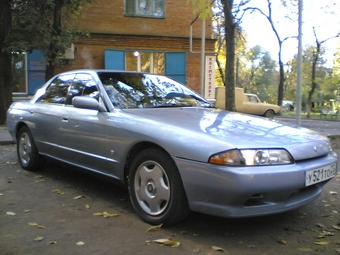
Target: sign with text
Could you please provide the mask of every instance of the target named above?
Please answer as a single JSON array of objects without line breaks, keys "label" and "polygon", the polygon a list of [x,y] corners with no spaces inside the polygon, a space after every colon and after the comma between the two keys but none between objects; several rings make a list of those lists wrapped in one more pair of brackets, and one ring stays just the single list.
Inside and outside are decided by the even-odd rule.
[{"label": "sign with text", "polygon": [[204,97],[207,99],[215,99],[215,68],[216,56],[206,56],[205,67],[205,82]]}]

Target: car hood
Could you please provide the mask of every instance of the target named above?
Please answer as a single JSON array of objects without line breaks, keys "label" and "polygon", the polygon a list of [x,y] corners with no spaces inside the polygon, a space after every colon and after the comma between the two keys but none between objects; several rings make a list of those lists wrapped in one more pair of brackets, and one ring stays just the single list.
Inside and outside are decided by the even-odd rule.
[{"label": "car hood", "polygon": [[[219,152],[236,148],[240,149],[283,148],[290,152],[296,161],[321,156],[327,154],[330,150],[330,145],[328,138],[314,131],[304,128],[287,125],[271,119],[217,109],[211,108],[184,108],[161,108],[139,109],[123,110],[130,114],[137,115],[148,122],[149,127],[153,127],[151,132],[156,133],[163,137],[162,140],[166,145],[174,150],[173,154],[184,155],[189,153],[179,148],[186,148],[182,144],[187,144],[186,150],[197,151],[202,150],[211,155]],[[178,146],[179,141],[183,146]]]}]

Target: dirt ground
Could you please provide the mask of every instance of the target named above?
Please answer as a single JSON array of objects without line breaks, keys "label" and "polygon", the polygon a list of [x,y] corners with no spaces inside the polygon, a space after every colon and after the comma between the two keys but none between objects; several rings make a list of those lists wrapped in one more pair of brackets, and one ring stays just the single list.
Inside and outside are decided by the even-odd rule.
[{"label": "dirt ground", "polygon": [[[69,168],[49,163],[39,172],[28,172],[22,169],[18,163],[15,151],[15,145],[0,146],[0,255],[47,254],[55,255],[92,254],[213,254],[249,255],[298,254],[340,254],[340,174],[327,184],[321,197],[308,205],[286,213],[262,217],[242,219],[226,219],[193,213],[184,221],[177,225],[152,231],[149,225],[141,221],[133,210],[128,197],[127,190],[109,182],[79,172]],[[169,239],[179,246],[163,245],[153,241],[160,239]],[[333,147],[340,156],[340,138],[333,139]]]}]

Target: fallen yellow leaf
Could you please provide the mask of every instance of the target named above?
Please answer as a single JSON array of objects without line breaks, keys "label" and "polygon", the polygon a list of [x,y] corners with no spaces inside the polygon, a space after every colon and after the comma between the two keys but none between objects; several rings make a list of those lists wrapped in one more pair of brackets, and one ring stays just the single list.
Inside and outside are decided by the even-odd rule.
[{"label": "fallen yellow leaf", "polygon": [[52,191],[53,193],[62,194],[60,195],[66,194],[64,192],[59,189],[56,189]]},{"label": "fallen yellow leaf", "polygon": [[337,229],[335,230],[340,230],[340,226],[332,226],[332,228]]},{"label": "fallen yellow leaf", "polygon": [[49,244],[57,244],[57,241],[50,241]]},{"label": "fallen yellow leaf", "polygon": [[314,243],[317,245],[327,245],[331,242],[322,241],[318,241]]},{"label": "fallen yellow leaf", "polygon": [[111,214],[107,212],[103,212],[103,216],[104,218],[115,217],[119,216],[119,214]]},{"label": "fallen yellow leaf", "polygon": [[221,248],[216,246],[212,246],[212,249],[216,251],[221,251],[227,253],[227,251]]},{"label": "fallen yellow leaf", "polygon": [[283,239],[278,239],[277,241],[282,244],[286,244],[287,242]]},{"label": "fallen yellow leaf", "polygon": [[74,197],[74,199],[79,199],[85,197],[84,195],[81,195]]},{"label": "fallen yellow leaf", "polygon": [[38,226],[38,223],[33,222],[29,222],[31,223],[28,223],[28,225],[33,226]]},{"label": "fallen yellow leaf", "polygon": [[6,214],[10,216],[13,216],[17,214],[13,212],[12,212],[7,212]]},{"label": "fallen yellow leaf", "polygon": [[157,239],[152,241],[163,245],[168,245],[175,248],[175,247],[179,247],[180,246],[180,242],[167,239]]},{"label": "fallen yellow leaf", "polygon": [[119,214],[111,214],[107,212],[103,212],[101,213],[95,213],[92,215],[97,216],[103,216],[104,218],[115,217],[119,216]]},{"label": "fallen yellow leaf", "polygon": [[90,205],[86,205],[86,207],[85,205],[86,209],[90,209]]},{"label": "fallen yellow leaf", "polygon": [[75,244],[81,246],[85,244],[84,242],[80,241]]},{"label": "fallen yellow leaf", "polygon": [[45,229],[46,227],[41,225],[37,225],[36,227],[41,229]]},{"label": "fallen yellow leaf", "polygon": [[160,229],[161,228],[163,224],[159,224],[161,225],[154,226],[149,228],[146,232],[156,231]]},{"label": "fallen yellow leaf", "polygon": [[314,250],[310,248],[297,248],[297,250],[307,252],[311,252]]},{"label": "fallen yellow leaf", "polygon": [[169,241],[169,239],[155,239],[157,240],[153,240],[153,242],[159,243],[163,243]]},{"label": "fallen yellow leaf", "polygon": [[44,237],[39,236],[34,239],[36,241],[40,241],[44,239]]}]

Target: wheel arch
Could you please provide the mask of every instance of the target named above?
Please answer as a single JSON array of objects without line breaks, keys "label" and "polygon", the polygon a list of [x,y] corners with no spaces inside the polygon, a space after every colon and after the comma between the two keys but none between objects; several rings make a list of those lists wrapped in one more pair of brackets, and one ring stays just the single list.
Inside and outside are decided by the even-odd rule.
[{"label": "wheel arch", "polygon": [[24,122],[22,121],[20,122],[18,122],[15,129],[15,133],[16,143],[18,140],[18,136],[19,132],[21,129],[21,128],[25,126],[30,130],[29,126]]},{"label": "wheel arch", "polygon": [[275,110],[271,108],[270,108],[266,110],[263,115],[265,117],[267,117],[267,113],[269,112],[273,113],[273,117],[275,117],[277,114]]},{"label": "wheel arch", "polygon": [[150,142],[141,142],[139,143],[134,145],[129,151],[125,160],[124,171],[124,182],[126,186],[127,184],[127,179],[129,174],[129,170],[132,162],[136,155],[142,151],[149,148],[156,148],[163,151],[164,152],[169,155],[170,159],[171,158],[170,154],[163,148],[160,146],[154,143]]}]

